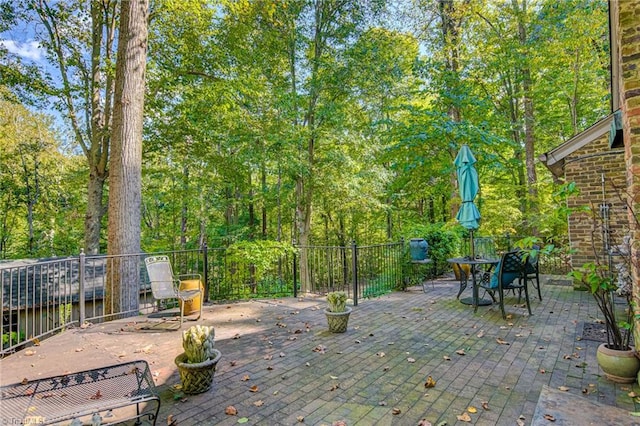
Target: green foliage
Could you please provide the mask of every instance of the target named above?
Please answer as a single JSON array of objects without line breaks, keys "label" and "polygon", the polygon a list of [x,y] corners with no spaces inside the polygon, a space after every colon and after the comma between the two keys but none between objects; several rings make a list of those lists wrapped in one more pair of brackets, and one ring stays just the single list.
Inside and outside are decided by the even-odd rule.
[{"label": "green foliage", "polygon": [[2,348],[15,345],[18,343],[25,341],[25,334],[22,332],[16,332],[12,331],[8,333],[1,333]]},{"label": "green foliage", "polygon": [[335,292],[331,292],[327,294],[327,298],[328,308],[330,312],[335,312],[337,313],[346,311],[346,306],[347,296],[346,292],[340,291]]},{"label": "green foliage", "polygon": [[58,308],[59,309],[58,314],[59,319],[59,323],[62,327],[63,332],[66,328],[66,324],[70,323],[71,318],[73,305],[70,303],[66,303],[68,304],[60,304]]},{"label": "green foliage", "polygon": [[[610,273],[608,267],[594,263],[586,263],[579,269],[572,270],[569,275],[577,283],[591,293],[595,300],[604,318],[610,349],[627,350],[630,346],[630,339],[633,331],[634,305],[631,288],[626,289],[619,287],[614,279],[614,275]],[[615,295],[622,297],[626,301],[625,312],[621,313],[624,316],[622,320],[618,319],[620,314],[616,308],[616,304],[614,299]]]},{"label": "green foliage", "polygon": [[448,270],[450,266],[447,259],[460,254],[458,251],[461,243],[463,232],[461,227],[452,228],[442,223],[434,223],[436,224],[414,225],[404,231],[407,240],[410,238],[424,238],[428,244],[428,257],[435,262],[436,272]]}]

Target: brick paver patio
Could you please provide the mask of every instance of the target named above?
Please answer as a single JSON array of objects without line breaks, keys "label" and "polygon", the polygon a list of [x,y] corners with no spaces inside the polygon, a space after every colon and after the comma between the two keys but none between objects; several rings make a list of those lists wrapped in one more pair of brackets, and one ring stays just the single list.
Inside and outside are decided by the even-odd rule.
[{"label": "brick paver patio", "polygon": [[[423,419],[436,424],[514,425],[531,424],[543,384],[573,395],[581,401],[606,403],[633,412],[640,410],[628,393],[640,393],[636,385],[616,385],[602,378],[594,356],[599,342],[581,339],[583,322],[593,322],[600,314],[590,294],[562,285],[543,285],[542,302],[532,293],[532,318],[513,298],[507,309],[512,318],[503,321],[498,306],[480,307],[477,314],[454,298],[458,283],[444,278],[426,286],[426,295],[419,286],[360,302],[351,315],[347,333],[329,334],[323,312],[324,299],[311,297],[207,305],[201,323],[216,327],[216,346],[223,354],[211,389],[208,393],[185,397],[180,394],[178,372],[172,360],[181,352],[181,333],[160,328],[143,329],[158,318],[140,317],[70,330],[0,361],[1,384],[87,369],[137,359],[147,359],[163,397],[158,425],[165,425],[169,416],[179,425],[234,425],[246,417],[248,425],[329,425],[342,419],[347,425],[416,425]],[[237,409],[237,416],[225,415],[225,407],[232,405]],[[436,382],[435,387],[425,388],[429,376]],[[628,424],[635,424],[637,417],[628,416]],[[468,421],[457,419],[468,415]]]}]

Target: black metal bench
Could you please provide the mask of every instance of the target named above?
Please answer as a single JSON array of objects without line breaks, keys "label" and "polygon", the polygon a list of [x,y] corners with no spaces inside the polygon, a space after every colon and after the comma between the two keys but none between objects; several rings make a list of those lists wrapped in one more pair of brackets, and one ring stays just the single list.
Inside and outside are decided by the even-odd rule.
[{"label": "black metal bench", "polygon": [[[140,420],[145,417],[155,425],[160,407],[160,400],[147,362],[143,360],[136,361],[51,377],[23,382],[0,387],[0,419],[7,424],[50,424],[87,417],[93,417],[95,423],[104,425],[136,419],[136,424],[140,424]],[[136,404],[135,416],[132,412],[125,412],[123,417],[119,417],[110,420],[113,411]],[[148,410],[152,406],[147,402],[155,402],[155,410]]]}]

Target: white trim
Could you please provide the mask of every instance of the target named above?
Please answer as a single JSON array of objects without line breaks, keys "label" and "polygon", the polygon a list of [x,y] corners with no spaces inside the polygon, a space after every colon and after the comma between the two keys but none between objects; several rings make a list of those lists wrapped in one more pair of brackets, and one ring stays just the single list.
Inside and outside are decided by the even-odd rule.
[{"label": "white trim", "polygon": [[564,143],[552,150],[543,154],[538,158],[549,167],[550,167],[557,163],[562,161],[569,155],[610,131],[614,118],[614,114],[610,114],[610,115],[602,119],[584,131],[576,135]]}]

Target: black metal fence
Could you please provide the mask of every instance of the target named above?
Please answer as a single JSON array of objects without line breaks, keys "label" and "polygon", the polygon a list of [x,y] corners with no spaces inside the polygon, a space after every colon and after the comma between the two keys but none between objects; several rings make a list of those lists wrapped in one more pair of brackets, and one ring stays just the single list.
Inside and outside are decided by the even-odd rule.
[{"label": "black metal fence", "polygon": [[[169,255],[175,274],[201,273],[205,286],[205,301],[215,301],[296,296],[299,291],[320,294],[336,291],[345,291],[357,306],[359,299],[378,296],[423,280],[428,269],[412,269],[406,244],[401,242],[361,246],[354,243],[348,246],[319,246],[299,247],[287,254],[267,257],[268,261],[258,263],[251,260],[249,253],[242,253],[247,249],[209,248],[205,245],[200,249],[152,253]],[[144,263],[147,253],[117,256],[79,256],[64,258],[0,262],[0,274],[2,315],[0,319],[1,340],[0,355],[8,353],[33,339],[39,339],[73,326],[151,312],[155,305]],[[559,255],[540,257],[541,273],[567,273],[569,261]],[[137,299],[139,307],[135,311],[124,311],[116,306],[105,306],[107,295],[117,293],[124,299]],[[113,273],[119,269],[129,270],[129,278],[139,281],[137,286],[124,286],[120,291],[115,285],[117,280]],[[515,238],[496,239],[496,250],[508,250]],[[304,273],[300,273],[300,255],[303,251],[307,260]]]},{"label": "black metal fence", "polygon": [[[0,262],[0,274],[2,315],[0,319],[1,340],[0,355],[4,355],[29,342],[86,322],[99,322],[153,311],[155,305],[144,263],[147,253],[117,256],[89,256],[82,254],[76,257]],[[305,291],[320,294],[340,290],[346,291],[357,305],[358,297],[368,297],[388,292],[401,285],[403,246],[403,242],[358,247],[355,243],[347,247],[298,247],[295,254],[271,257],[271,261],[258,264],[247,261],[249,257],[239,249],[211,248],[204,246],[200,249],[152,253],[169,255],[175,274],[201,273],[205,284],[205,301],[237,300],[255,298],[296,296],[301,287],[298,270],[299,260],[297,253],[306,249],[310,282],[305,284]],[[139,308],[135,311],[124,311],[116,305],[105,306],[114,299],[105,296],[117,293],[124,299],[137,299]],[[115,272],[119,270],[129,271],[129,278],[139,281],[137,286],[125,286],[117,290]]]}]

